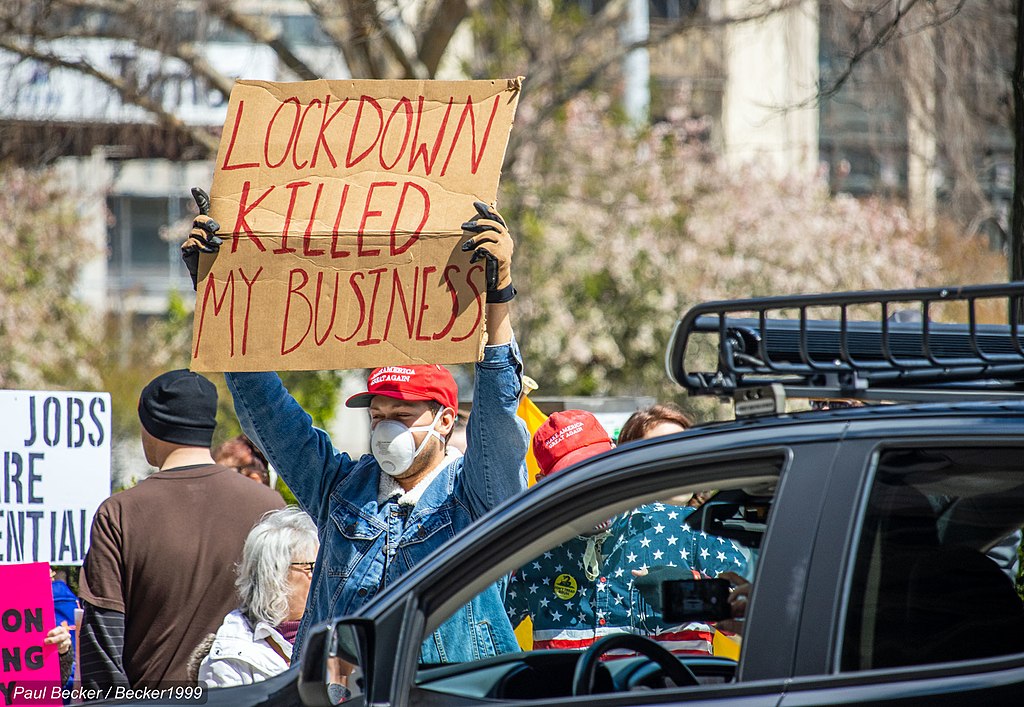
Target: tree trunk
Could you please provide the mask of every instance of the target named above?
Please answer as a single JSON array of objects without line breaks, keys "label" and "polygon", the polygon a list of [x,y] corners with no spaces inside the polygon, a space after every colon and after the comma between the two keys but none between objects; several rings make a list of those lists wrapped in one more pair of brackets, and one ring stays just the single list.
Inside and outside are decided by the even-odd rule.
[{"label": "tree trunk", "polygon": [[[1024,279],[1024,0],[1016,0],[1016,27],[1015,60],[1012,79],[1013,109],[1014,163],[1014,182],[1010,222],[1010,272],[1011,280],[1018,281]],[[1021,311],[1017,312],[1019,322]]]}]

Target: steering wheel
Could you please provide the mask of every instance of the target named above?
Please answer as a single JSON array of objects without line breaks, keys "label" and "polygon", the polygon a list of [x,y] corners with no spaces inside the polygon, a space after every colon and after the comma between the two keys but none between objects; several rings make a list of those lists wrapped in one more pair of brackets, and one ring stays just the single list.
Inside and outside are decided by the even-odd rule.
[{"label": "steering wheel", "polygon": [[669,651],[655,641],[640,635],[623,633],[610,635],[598,640],[579,656],[574,673],[572,693],[575,696],[592,694],[597,667],[600,663],[600,658],[611,650],[620,649],[632,650],[643,655],[656,663],[677,686],[694,686],[699,684],[696,676]]}]

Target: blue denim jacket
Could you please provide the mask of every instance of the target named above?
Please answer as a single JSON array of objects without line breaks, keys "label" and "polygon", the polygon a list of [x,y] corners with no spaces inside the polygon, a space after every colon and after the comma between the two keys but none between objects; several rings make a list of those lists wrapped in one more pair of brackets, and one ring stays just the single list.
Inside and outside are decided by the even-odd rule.
[{"label": "blue denim jacket", "polygon": [[[226,373],[226,377],[243,430],[262,449],[307,512],[315,519],[321,543],[306,610],[294,645],[298,654],[307,627],[331,618],[352,614],[375,594],[491,508],[526,488],[525,456],[528,442],[526,428],[516,415],[521,386],[522,362],[515,341],[510,344],[486,347],[484,359],[476,365],[474,402],[467,429],[467,453],[445,466],[412,508],[392,502],[378,503],[379,466],[371,454],[355,460],[335,450],[327,433],[314,427],[311,418],[289,394],[275,373]],[[489,587],[438,628],[422,645],[421,663],[460,662],[519,649],[504,609],[505,581]]]}]

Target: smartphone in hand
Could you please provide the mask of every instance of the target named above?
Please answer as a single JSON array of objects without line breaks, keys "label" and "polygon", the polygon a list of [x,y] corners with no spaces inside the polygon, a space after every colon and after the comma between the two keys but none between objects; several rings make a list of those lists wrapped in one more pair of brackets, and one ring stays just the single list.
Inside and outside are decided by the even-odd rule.
[{"label": "smartphone in hand", "polygon": [[662,582],[662,598],[663,620],[682,623],[692,621],[713,622],[731,618],[729,599],[731,585],[727,579],[676,579]]}]

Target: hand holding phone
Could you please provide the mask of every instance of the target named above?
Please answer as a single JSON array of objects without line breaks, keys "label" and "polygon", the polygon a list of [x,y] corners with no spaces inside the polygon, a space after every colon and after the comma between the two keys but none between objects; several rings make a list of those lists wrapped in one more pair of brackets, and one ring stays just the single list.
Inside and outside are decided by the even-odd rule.
[{"label": "hand holding phone", "polygon": [[684,623],[694,621],[713,622],[731,618],[730,597],[731,585],[729,579],[719,578],[690,579],[669,580],[662,583],[662,595],[663,621]]},{"label": "hand holding phone", "polygon": [[728,580],[733,587],[729,597],[732,618],[737,619],[745,617],[749,596],[752,589],[752,584],[740,575],[734,572],[727,571],[719,574],[718,578]]}]

